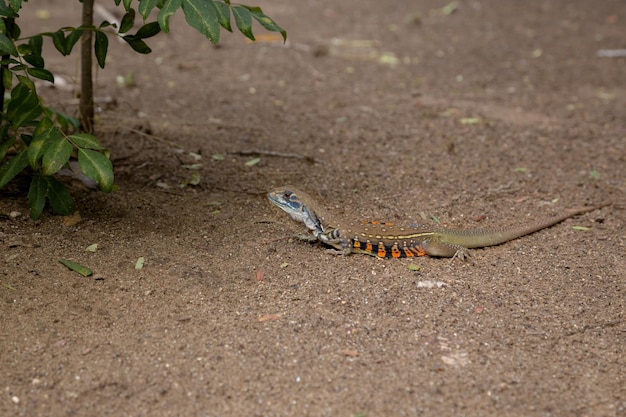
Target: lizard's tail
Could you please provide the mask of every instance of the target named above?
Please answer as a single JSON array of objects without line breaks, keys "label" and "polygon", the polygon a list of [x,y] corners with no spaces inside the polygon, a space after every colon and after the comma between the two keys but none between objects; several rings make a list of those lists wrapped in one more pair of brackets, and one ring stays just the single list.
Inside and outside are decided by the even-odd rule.
[{"label": "lizard's tail", "polygon": [[463,230],[441,229],[437,231],[440,234],[442,243],[462,246],[468,248],[478,248],[498,245],[555,225],[569,218],[585,213],[597,210],[613,203],[607,203],[598,206],[573,209],[557,216],[536,221],[528,225],[517,228],[494,228]]}]

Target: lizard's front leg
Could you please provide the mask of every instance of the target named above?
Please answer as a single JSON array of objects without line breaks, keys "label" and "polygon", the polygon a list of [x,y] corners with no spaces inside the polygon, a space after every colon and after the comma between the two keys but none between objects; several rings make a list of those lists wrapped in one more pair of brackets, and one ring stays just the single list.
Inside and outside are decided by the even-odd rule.
[{"label": "lizard's front leg", "polygon": [[326,244],[335,248],[335,250],[329,250],[330,253],[347,255],[352,252],[352,244],[351,239],[346,238],[344,234],[340,229],[334,229],[324,233],[317,233],[317,237],[322,243]]}]

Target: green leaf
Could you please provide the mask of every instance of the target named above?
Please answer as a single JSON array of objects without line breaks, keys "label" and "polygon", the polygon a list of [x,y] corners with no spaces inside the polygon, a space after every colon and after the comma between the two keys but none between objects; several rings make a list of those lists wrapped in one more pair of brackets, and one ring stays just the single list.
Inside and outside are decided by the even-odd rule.
[{"label": "green leaf", "polygon": [[66,40],[64,32],[62,30],[58,30],[52,34],[52,38],[53,44],[55,47],[62,55],[66,56],[70,53],[66,49]]},{"label": "green leaf", "polygon": [[139,270],[143,268],[145,262],[145,258],[143,257],[139,257],[136,262],[135,265],[135,269],[138,270]]},{"label": "green leaf", "polygon": [[48,183],[48,198],[51,206],[54,212],[61,215],[71,215],[74,211],[74,201],[68,189],[61,183],[53,177],[47,177]]},{"label": "green leaf", "polygon": [[27,70],[28,74],[36,78],[37,78],[54,83],[54,78],[53,74],[49,71],[43,68],[28,68]]},{"label": "green leaf", "polygon": [[30,38],[29,43],[30,48],[31,46],[32,52],[33,54],[40,55],[42,54],[43,37],[41,34],[37,34]]},{"label": "green leaf", "polygon": [[41,138],[36,138],[32,141],[27,150],[29,165],[34,169],[38,169],[38,162],[41,157],[44,146],[46,142],[44,138],[40,137]]},{"label": "green leaf", "polygon": [[89,268],[76,262],[64,259],[59,259],[60,264],[61,263],[68,268],[75,272],[76,272],[85,277],[91,276],[94,272]]},{"label": "green leaf", "polygon": [[43,153],[45,144],[51,138],[54,140],[62,139],[62,133],[54,124],[52,120],[48,117],[44,117],[36,127],[33,133],[33,139],[30,144],[27,151],[30,165],[33,169],[37,169],[39,160]]},{"label": "green leaf", "polygon": [[123,4],[126,11],[129,11],[130,9],[131,4],[132,0],[123,0]]},{"label": "green leaf", "polygon": [[205,0],[182,0],[182,7],[187,23],[204,35],[214,44],[219,41],[220,33],[220,26],[218,22],[218,12],[213,2]]},{"label": "green leaf", "polygon": [[138,8],[139,14],[143,17],[144,21],[146,20],[151,12],[158,4],[160,0],[142,0],[139,4]]},{"label": "green leaf", "polygon": [[76,147],[84,149],[104,150],[105,149],[99,142],[97,138],[93,135],[85,133],[79,133],[68,136],[68,138]]},{"label": "green leaf", "polygon": [[18,79],[19,84],[20,84],[27,89],[36,94],[36,88],[34,82],[29,78],[25,76],[16,74],[16,76]]},{"label": "green leaf", "polygon": [[121,22],[120,23],[119,33],[125,33],[127,32],[133,27],[135,19],[135,10],[131,8],[122,18]]},{"label": "green leaf", "polygon": [[18,174],[28,166],[28,158],[25,150],[16,155],[6,163],[0,167],[0,189],[2,188]]},{"label": "green leaf", "polygon": [[182,4],[182,0],[166,0],[162,7],[157,17],[157,21],[164,32],[167,33],[169,32],[169,21],[171,16],[180,8]]},{"label": "green leaf", "polygon": [[135,35],[135,38],[142,39],[152,37],[158,34],[161,30],[160,25],[156,22],[152,22],[142,26],[137,32]]},{"label": "green leaf", "polygon": [[35,174],[32,179],[29,189],[28,196],[28,203],[30,207],[30,214],[32,219],[36,220],[40,218],[42,212],[45,205],[45,198],[47,193],[48,185],[47,179],[37,174]]},{"label": "green leaf", "polygon": [[276,24],[271,18],[264,14],[260,8],[256,7],[247,7],[252,15],[266,30],[271,31],[278,32],[282,35],[284,42],[286,42],[287,36],[286,31]]},{"label": "green leaf", "polygon": [[252,159],[247,161],[244,165],[248,167],[250,167],[258,164],[261,160],[261,158],[254,158]]},{"label": "green leaf", "polygon": [[7,66],[12,65],[17,65],[21,62],[13,58],[8,57],[8,58],[0,60],[0,64]]},{"label": "green leaf", "polygon": [[80,120],[77,118],[61,112],[52,110],[56,116],[56,119],[62,129],[66,131],[70,130],[70,128],[74,129],[78,129],[80,126]]},{"label": "green leaf", "polygon": [[64,137],[55,137],[51,136],[44,144],[42,162],[42,175],[48,176],[53,174],[60,170],[69,160],[73,147]]},{"label": "green leaf", "polygon": [[27,55],[23,55],[24,60],[31,65],[36,68],[43,68],[44,66],[44,60],[42,56],[33,54],[29,54]]},{"label": "green leaf", "polygon": [[20,16],[11,8],[7,6],[6,5],[4,1],[0,3],[0,16],[2,16],[10,18],[16,18]]},{"label": "green leaf", "polygon": [[5,91],[7,91],[11,90],[12,86],[13,72],[11,71],[3,71],[2,74],[2,82],[5,89]]},{"label": "green leaf", "polygon": [[144,41],[135,37],[134,35],[127,35],[122,37],[122,39],[126,41],[128,43],[131,48],[137,52],[144,54],[148,54],[152,51]]},{"label": "green leaf", "polygon": [[30,146],[31,143],[33,138],[31,137],[33,136],[26,133],[20,133],[19,137],[26,146]]},{"label": "green leaf", "polygon": [[72,30],[66,38],[65,41],[65,47],[66,55],[70,54],[74,46],[78,41],[82,35],[84,29],[80,28],[72,28]]},{"label": "green leaf", "polygon": [[14,43],[9,37],[2,33],[0,33],[0,53],[3,54],[9,54],[13,56],[18,56],[18,52],[16,47]]},{"label": "green leaf", "polygon": [[[14,22],[13,26],[13,30],[11,32],[7,31],[6,34],[12,39],[20,39],[21,35],[21,30],[17,23]],[[20,17],[18,16],[17,16],[15,17]]]},{"label": "green leaf", "polygon": [[107,193],[113,191],[114,181],[114,176],[111,162],[107,157],[100,153],[93,150],[85,149],[78,149],[78,161],[81,171],[88,177],[95,181],[100,187],[101,191]]},{"label": "green leaf", "polygon": [[233,6],[232,10],[235,21],[238,28],[244,36],[252,40],[256,40],[252,32],[252,24],[251,15],[248,9],[241,6]]},{"label": "green leaf", "polygon": [[201,178],[200,173],[196,172],[193,172],[189,178],[184,181],[184,185],[199,185],[201,181]]},{"label": "green leaf", "polygon": [[24,55],[29,54],[33,52],[32,49],[31,45],[27,44],[19,44],[21,45],[16,45],[17,50],[19,55]]},{"label": "green leaf", "polygon": [[[22,6],[22,0],[9,0],[9,3],[13,11],[18,12]],[[23,1],[27,1],[29,0],[25,0]]]},{"label": "green leaf", "polygon": [[33,136],[36,138],[39,137],[43,137],[45,140],[49,135],[51,130],[54,126],[54,124],[51,118],[47,117],[43,117],[41,121],[38,124],[33,132]]},{"label": "green leaf", "polygon": [[2,161],[6,155],[7,150],[16,142],[16,136],[8,136],[8,130],[10,125],[5,123],[1,125],[0,130],[0,161]]},{"label": "green leaf", "polygon": [[222,27],[232,33],[232,30],[230,20],[230,7],[225,2],[221,1],[214,1],[213,2],[218,12],[218,22]]},{"label": "green leaf", "polygon": [[106,67],[105,66],[106,57],[108,49],[108,37],[104,32],[100,31],[96,31],[95,36],[95,42],[94,46],[95,54],[98,64],[102,68]]},{"label": "green leaf", "polygon": [[29,88],[29,82],[22,82],[20,78],[20,83],[11,91],[11,99],[8,104],[7,111],[7,118],[12,124],[14,129],[16,129],[35,120],[43,111],[39,103],[39,99],[36,93]]},{"label": "green leaf", "polygon": [[54,126],[54,124],[51,118],[46,116],[42,118],[42,119],[38,124],[33,132],[33,137],[44,136],[45,134],[46,138],[49,134],[49,133]]}]

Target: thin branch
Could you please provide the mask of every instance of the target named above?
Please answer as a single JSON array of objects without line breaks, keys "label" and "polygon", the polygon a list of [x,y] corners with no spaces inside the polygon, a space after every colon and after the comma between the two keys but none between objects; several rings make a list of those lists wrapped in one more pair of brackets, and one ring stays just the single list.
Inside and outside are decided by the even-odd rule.
[{"label": "thin branch", "polygon": [[294,153],[288,153],[275,151],[255,150],[240,150],[242,151],[229,152],[229,154],[234,154],[242,156],[247,156],[256,155],[277,157],[288,158],[301,159],[306,161],[310,163],[317,163],[322,164],[326,163],[322,160],[308,156]]},{"label": "thin branch", "polygon": [[[81,92],[79,109],[82,127],[84,131],[92,133],[94,129],[94,113],[93,90],[92,70],[93,34],[93,30],[85,30],[82,35],[81,44]],[[83,0],[83,19],[82,21],[83,27],[93,27],[93,14],[94,0]]]},{"label": "thin branch", "polygon": [[[8,63],[3,63],[0,67],[0,114],[4,109],[4,98],[5,92],[4,81],[5,71],[8,71]],[[14,18],[5,18],[4,21],[6,30],[6,34],[9,38],[13,39],[14,23]],[[3,55],[1,59],[6,62],[10,57],[9,53],[5,55]]]}]

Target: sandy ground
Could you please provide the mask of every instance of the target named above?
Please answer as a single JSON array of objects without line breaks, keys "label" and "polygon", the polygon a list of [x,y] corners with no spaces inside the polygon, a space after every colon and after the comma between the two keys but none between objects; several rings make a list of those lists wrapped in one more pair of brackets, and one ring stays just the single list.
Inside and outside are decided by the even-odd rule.
[{"label": "sandy ground", "polygon": [[[626,48],[626,15],[622,0],[593,3],[581,0],[520,3],[489,0],[458,2],[455,12],[445,14],[446,1],[276,1],[259,4],[289,32],[286,46],[256,26],[259,42],[250,45],[240,34],[225,34],[218,49],[186,26],[180,12],[172,21],[172,33],[149,40],[154,53],[140,57],[124,45],[112,41],[106,69],[98,72],[98,133],[111,151],[119,190],[107,196],[70,181],[80,214],[78,224],[45,212],[40,222],[28,219],[27,178],[19,178],[0,193],[0,359],[0,416],[432,416],[626,416],[626,263],[625,259],[626,123],[626,58],[600,58],[597,50]],[[289,182],[316,194],[325,207],[350,219],[462,228],[518,225],[574,207],[613,201],[613,205],[497,247],[474,250],[471,263],[432,258],[385,260],[360,255],[332,256],[320,245],[294,239],[304,229],[267,202],[266,191]],[[76,24],[76,2],[50,0],[24,6],[23,34]],[[49,48],[47,65],[68,88],[39,88],[49,104],[74,114],[77,55],[65,59]],[[86,279],[60,265],[61,257],[89,265],[96,274]],[[49,20],[35,17],[38,8],[52,11]],[[144,268],[135,270],[137,258],[145,257]],[[97,242],[95,253],[84,250]]]}]

